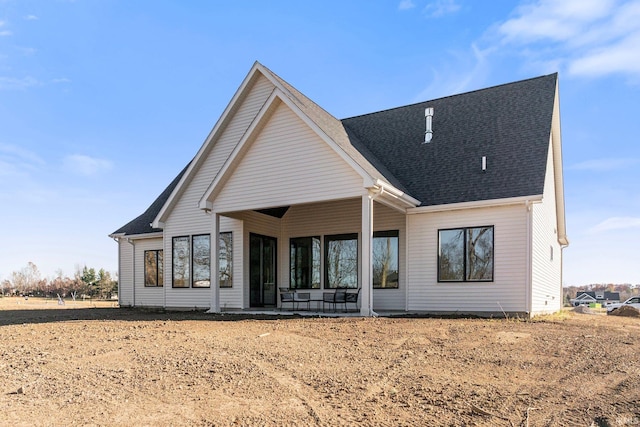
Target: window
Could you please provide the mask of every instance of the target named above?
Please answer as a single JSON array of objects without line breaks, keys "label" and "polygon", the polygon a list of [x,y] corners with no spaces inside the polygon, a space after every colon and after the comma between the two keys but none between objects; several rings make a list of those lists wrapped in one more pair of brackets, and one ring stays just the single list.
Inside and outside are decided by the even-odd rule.
[{"label": "window", "polygon": [[373,262],[373,287],[383,289],[398,288],[398,267],[399,263],[398,260],[399,234],[397,230],[391,231],[379,231],[373,233],[372,264]]},{"label": "window", "polygon": [[188,288],[190,285],[190,237],[188,236],[173,237],[172,258],[172,276],[173,287],[178,288]]},{"label": "window", "polygon": [[325,288],[358,288],[358,234],[346,234],[342,235],[325,236]]},{"label": "window", "polygon": [[482,227],[439,230],[438,273],[438,281],[464,282],[469,281],[493,281],[494,251],[494,226],[484,226]]},{"label": "window", "polygon": [[294,238],[290,239],[290,287],[294,289],[320,289],[320,260],[321,248],[320,237],[303,237],[301,238]]},{"label": "window", "polygon": [[[173,238],[173,288],[207,288],[211,286],[211,248],[210,235],[182,236]],[[233,265],[233,241],[231,232],[220,232],[219,272],[220,288],[232,287]]]},{"label": "window", "polygon": [[221,232],[219,235],[219,276],[220,288],[231,288],[233,283],[233,239],[232,232]]},{"label": "window", "polygon": [[144,287],[163,287],[163,250],[148,250],[144,252]]},{"label": "window", "polygon": [[210,260],[211,256],[210,237],[209,235],[197,235],[192,238],[193,254],[193,287],[195,288],[210,287]]}]

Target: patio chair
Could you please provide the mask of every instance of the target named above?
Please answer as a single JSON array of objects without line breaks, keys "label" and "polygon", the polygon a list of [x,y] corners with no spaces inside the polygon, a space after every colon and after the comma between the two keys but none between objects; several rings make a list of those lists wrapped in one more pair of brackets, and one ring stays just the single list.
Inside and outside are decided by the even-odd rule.
[{"label": "patio chair", "polygon": [[325,305],[329,303],[329,306],[333,305],[335,312],[335,293],[333,292],[324,292],[323,295],[323,313],[325,310]]},{"label": "patio chair", "polygon": [[310,309],[311,294],[308,292],[298,292],[294,294],[294,302],[297,303],[299,310],[299,304],[302,303],[306,303],[307,305],[307,310],[311,310]]},{"label": "patio chair", "polygon": [[347,294],[346,290],[336,290],[335,294],[334,307],[335,305],[337,310],[337,304],[344,304],[344,307],[345,313],[347,309],[346,304],[346,298]]},{"label": "patio chair", "polygon": [[282,292],[281,290],[280,295],[280,299],[281,305],[280,307],[282,311],[284,308],[284,304],[286,303],[290,303],[292,304],[292,308],[290,309],[294,310],[295,299],[294,298],[294,293],[287,290],[288,291]]},{"label": "patio chair", "polygon": [[346,312],[346,290],[337,290],[334,292],[327,292],[323,293],[323,311],[325,311],[325,304],[333,305],[333,312],[337,311],[337,304],[344,304]]},{"label": "patio chair", "polygon": [[358,302],[359,294],[361,289],[359,287],[356,292],[351,291],[347,291],[346,294],[345,308],[348,312],[347,305],[348,304],[354,304],[354,307],[357,312],[358,306]]}]

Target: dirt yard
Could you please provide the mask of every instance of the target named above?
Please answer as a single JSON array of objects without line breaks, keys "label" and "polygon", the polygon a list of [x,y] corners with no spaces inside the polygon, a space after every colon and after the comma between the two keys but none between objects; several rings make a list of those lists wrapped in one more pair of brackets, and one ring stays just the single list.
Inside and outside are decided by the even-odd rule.
[{"label": "dirt yard", "polygon": [[640,426],[640,318],[571,313],[538,321],[471,319],[385,318],[306,318],[287,316],[256,318],[198,313],[152,313],[122,309],[67,304],[62,311],[55,305],[2,297],[0,308],[0,426],[59,426],[74,425],[143,426],[312,425],[329,426],[352,425],[379,426]]}]

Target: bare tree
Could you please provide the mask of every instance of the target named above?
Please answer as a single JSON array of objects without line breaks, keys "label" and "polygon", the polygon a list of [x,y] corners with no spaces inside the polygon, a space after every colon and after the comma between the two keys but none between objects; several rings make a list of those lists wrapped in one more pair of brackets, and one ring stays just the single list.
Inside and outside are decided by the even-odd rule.
[{"label": "bare tree", "polygon": [[12,286],[19,294],[27,295],[36,290],[41,279],[39,270],[35,264],[31,262],[28,262],[27,266],[18,271],[12,272],[11,279]]},{"label": "bare tree", "polygon": [[4,295],[8,290],[10,293],[12,285],[10,281],[6,279],[2,281],[0,281],[0,290],[1,294],[0,295]]}]

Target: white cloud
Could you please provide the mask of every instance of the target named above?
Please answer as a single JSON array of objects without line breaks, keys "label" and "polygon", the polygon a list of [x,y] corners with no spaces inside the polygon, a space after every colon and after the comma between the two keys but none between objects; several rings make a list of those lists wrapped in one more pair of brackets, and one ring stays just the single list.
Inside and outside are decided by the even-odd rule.
[{"label": "white cloud", "polygon": [[436,0],[431,2],[425,7],[424,12],[427,15],[435,18],[454,13],[460,10],[461,6],[456,3],[455,0]]},{"label": "white cloud", "polygon": [[[564,68],[572,75],[587,77],[597,77],[615,73],[630,76],[640,81],[640,0],[630,0],[621,3],[615,0],[537,0],[516,9],[512,18],[498,25],[496,32],[502,44],[517,46],[530,64],[548,71],[548,65],[553,64],[557,69]],[[544,47],[538,43],[547,43]]]},{"label": "white cloud", "polygon": [[76,154],[74,155],[70,155],[64,158],[63,164],[65,168],[74,173],[86,176],[94,175],[112,168],[111,162],[107,160],[90,157],[85,155]]},{"label": "white cloud", "polygon": [[37,51],[37,49],[29,47],[17,47],[17,46],[14,48],[25,56],[30,56],[34,55]]},{"label": "white cloud", "polygon": [[481,50],[476,44],[472,44],[471,49],[472,56],[467,52],[450,52],[455,60],[453,65],[443,65],[443,61],[439,64],[440,68],[445,68],[444,72],[439,72],[435,69],[432,70],[432,79],[429,85],[416,96],[414,102],[421,102],[430,99],[462,93],[466,91],[476,89],[484,84],[484,81],[488,75],[490,67],[487,58],[491,51],[489,50]]},{"label": "white cloud", "polygon": [[640,163],[640,159],[626,158],[604,158],[602,159],[594,159],[581,162],[567,167],[567,169],[574,170],[578,170],[598,172],[603,172],[624,169]]},{"label": "white cloud", "polygon": [[38,80],[32,77],[28,76],[23,78],[19,78],[3,77],[0,76],[0,90],[23,90],[32,87],[37,86],[41,84]]},{"label": "white cloud", "polygon": [[411,0],[402,0],[399,5],[398,8],[400,10],[406,10],[411,9],[415,7],[415,3]]},{"label": "white cloud", "polygon": [[30,15],[25,16],[24,19],[27,20],[38,20],[39,18],[35,15],[30,14]]},{"label": "white cloud", "polygon": [[0,21],[0,37],[4,36],[8,36],[12,35],[12,32],[8,30],[3,30],[2,27],[3,27],[7,24],[6,23],[5,21]]},{"label": "white cloud", "polygon": [[538,0],[537,2],[524,5],[516,9],[517,17],[511,19],[500,25],[499,30],[507,39],[526,43],[542,39],[561,40],[567,40],[581,33],[585,25],[607,16],[612,8],[613,0],[597,0],[593,1],[581,0],[565,0],[561,1],[549,0]]},{"label": "white cloud", "polygon": [[0,143],[0,161],[4,161],[13,165],[17,165],[21,168],[28,167],[40,167],[45,165],[45,161],[35,153],[20,147],[13,145]]},{"label": "white cloud", "polygon": [[616,230],[624,230],[632,228],[640,228],[640,217],[611,217],[601,222],[595,226],[589,229],[589,232],[594,233],[599,233],[611,231]]},{"label": "white cloud", "polygon": [[56,79],[52,79],[51,82],[56,84],[67,83],[71,83],[71,80],[67,78],[54,78]]},{"label": "white cloud", "polygon": [[596,77],[614,73],[619,73],[633,75],[640,75],[640,31],[622,40],[613,43],[609,45],[600,47],[587,52],[571,61],[568,67],[568,72],[574,75],[589,76]]}]

